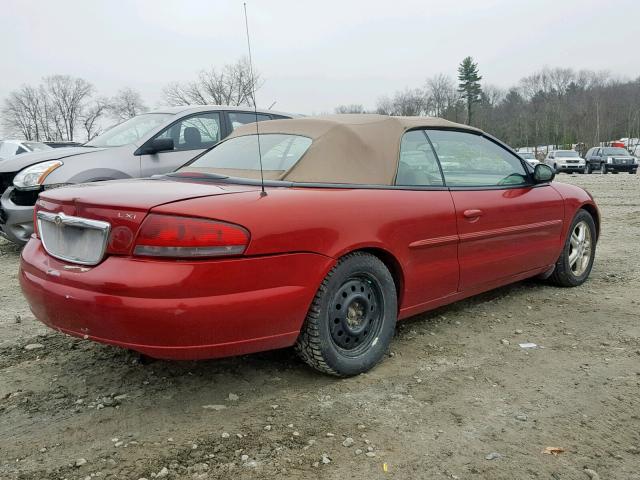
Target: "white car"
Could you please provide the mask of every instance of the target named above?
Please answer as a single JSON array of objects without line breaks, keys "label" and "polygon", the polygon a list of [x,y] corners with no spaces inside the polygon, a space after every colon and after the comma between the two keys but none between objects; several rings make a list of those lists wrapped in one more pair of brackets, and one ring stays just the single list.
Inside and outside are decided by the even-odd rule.
[{"label": "white car", "polygon": [[528,152],[517,152],[519,156],[523,159],[533,167],[540,163],[536,158],[534,153]]},{"label": "white car", "polygon": [[51,149],[53,148],[40,142],[16,140],[5,140],[0,142],[0,160],[10,158],[20,154]]},{"label": "white car", "polygon": [[544,161],[544,163],[554,169],[556,173],[565,172],[576,172],[582,174],[585,172],[586,166],[586,162],[575,150],[552,150],[547,155]]}]

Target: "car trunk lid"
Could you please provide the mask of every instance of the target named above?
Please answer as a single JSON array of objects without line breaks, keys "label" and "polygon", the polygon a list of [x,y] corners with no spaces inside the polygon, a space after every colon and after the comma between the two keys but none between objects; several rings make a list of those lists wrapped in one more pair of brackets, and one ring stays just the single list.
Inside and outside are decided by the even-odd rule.
[{"label": "car trunk lid", "polygon": [[160,205],[196,198],[240,193],[255,190],[254,186],[218,184],[205,181],[195,181],[173,180],[164,177],[157,179],[147,179],[103,182],[69,187],[47,191],[41,194],[37,204],[36,212],[39,234],[48,253],[61,260],[82,264],[93,265],[101,261],[105,253],[122,254],[130,254],[138,230],[149,210]]}]

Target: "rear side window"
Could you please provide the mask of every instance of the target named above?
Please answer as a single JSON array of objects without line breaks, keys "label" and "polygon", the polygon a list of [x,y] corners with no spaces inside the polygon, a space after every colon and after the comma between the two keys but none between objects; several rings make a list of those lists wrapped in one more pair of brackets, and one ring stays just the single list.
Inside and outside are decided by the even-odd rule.
[{"label": "rear side window", "polygon": [[404,134],[401,141],[400,152],[396,181],[396,185],[405,186],[443,186],[442,176],[433,150],[423,130],[414,130]]},{"label": "rear side window", "polygon": [[[240,112],[229,112],[228,114],[233,130],[242,125],[256,122],[256,113]],[[262,121],[271,120],[270,116],[263,114],[257,114],[258,121]]]},{"label": "rear side window", "polygon": [[[182,171],[209,173],[229,174],[234,177],[260,178],[260,160],[258,148],[258,137],[253,134],[227,139],[182,169]],[[259,139],[259,145],[265,177],[273,179],[278,177],[297,163],[307,150],[313,141],[309,137],[286,134],[260,134]]]},{"label": "rear side window", "polygon": [[447,186],[476,187],[506,186],[525,185],[528,181],[527,174],[522,164],[522,160],[502,147],[482,136],[465,132],[438,130],[428,130],[427,133],[437,154]]}]

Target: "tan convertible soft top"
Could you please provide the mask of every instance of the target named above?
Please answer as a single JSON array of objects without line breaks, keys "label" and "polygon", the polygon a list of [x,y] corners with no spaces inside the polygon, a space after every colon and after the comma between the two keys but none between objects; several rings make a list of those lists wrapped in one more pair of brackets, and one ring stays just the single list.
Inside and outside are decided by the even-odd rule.
[{"label": "tan convertible soft top", "polygon": [[[417,128],[453,128],[479,132],[475,128],[432,117],[397,117],[369,114],[344,114],[260,122],[259,126],[260,134],[296,134],[311,138],[313,142],[301,159],[287,171],[279,175],[277,179],[298,182],[343,183],[392,185],[395,179],[401,138],[405,131]],[[256,128],[254,123],[238,127],[228,138],[256,134]],[[250,171],[243,171],[243,177]],[[274,178],[269,175],[264,178]]]}]

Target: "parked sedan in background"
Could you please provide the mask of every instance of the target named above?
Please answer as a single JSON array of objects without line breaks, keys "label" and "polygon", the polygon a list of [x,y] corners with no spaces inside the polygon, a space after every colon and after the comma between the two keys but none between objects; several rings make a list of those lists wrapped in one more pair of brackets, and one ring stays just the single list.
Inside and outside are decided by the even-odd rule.
[{"label": "parked sedan in background", "polygon": [[638,160],[628,152],[625,148],[617,147],[593,147],[587,153],[585,157],[587,164],[587,173],[591,173],[594,171],[600,171],[602,174],[623,172],[627,172],[631,174],[636,174],[638,167]]},{"label": "parked sedan in background", "polygon": [[[172,171],[231,133],[236,126],[254,122],[257,114],[245,108],[217,106],[180,107],[167,108],[137,116],[114,127],[80,147],[52,149],[0,162],[0,234],[18,244],[26,243],[33,231],[33,207],[39,193],[45,190],[71,184],[117,179],[148,176]],[[257,115],[259,121],[290,117],[289,115],[260,110]]]},{"label": "parked sedan in background", "polygon": [[229,356],[295,345],[301,359],[322,372],[343,377],[367,371],[383,358],[399,320],[514,281],[541,275],[564,287],[578,286],[588,278],[593,263],[600,220],[592,196],[576,186],[553,183],[554,171],[546,165],[529,166],[510,148],[473,127],[430,118],[365,115],[334,116],[265,122],[258,137],[253,126],[240,127],[228,138],[175,173],[148,179],[114,181],[42,192],[37,204],[38,232],[22,251],[19,280],[35,317],[63,333],[132,349],[160,359],[193,359]]},{"label": "parked sedan in background", "polygon": [[552,150],[547,155],[547,156],[543,162],[553,168],[556,173],[565,172],[574,172],[582,174],[585,173],[586,165],[585,160],[581,158],[577,152],[573,150]]},{"label": "parked sedan in background", "polygon": [[43,143],[39,142],[19,140],[5,140],[0,142],[0,160],[12,158],[14,156],[37,151],[49,150],[52,148]]}]

